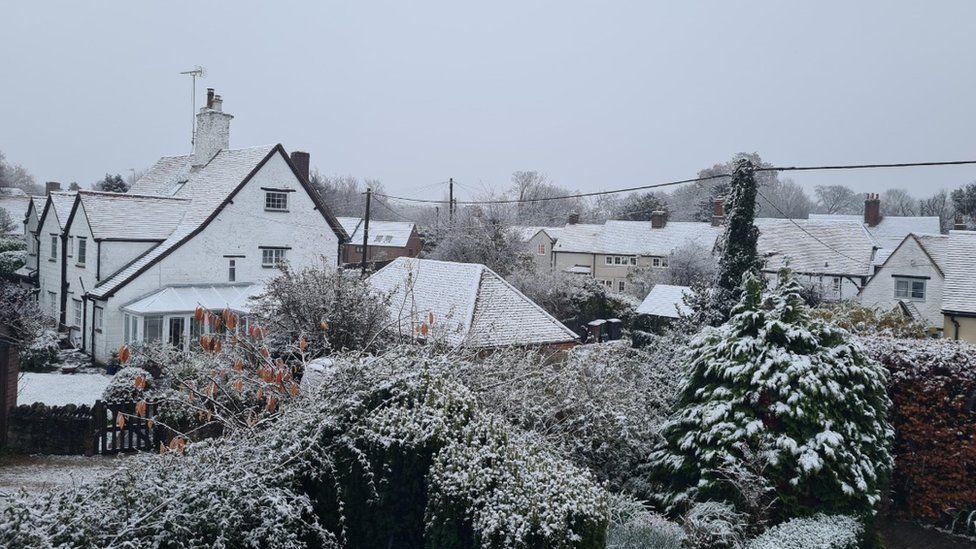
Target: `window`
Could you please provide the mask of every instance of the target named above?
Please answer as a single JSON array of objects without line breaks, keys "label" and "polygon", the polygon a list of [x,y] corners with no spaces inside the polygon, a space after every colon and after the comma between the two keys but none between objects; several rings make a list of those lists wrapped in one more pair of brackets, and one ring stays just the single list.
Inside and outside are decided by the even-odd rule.
[{"label": "window", "polygon": [[669,258],[661,258],[661,266],[663,267],[667,267],[669,266],[668,259]]},{"label": "window", "polygon": [[656,257],[655,257],[653,258],[652,259],[652,266],[655,267],[659,267],[661,266],[661,262],[660,258]]},{"label": "window", "polygon": [[96,331],[101,332],[103,327],[103,310],[98,307],[93,307],[93,324]]},{"label": "window", "polygon": [[537,254],[540,255],[545,255],[546,253],[546,248],[545,243],[540,243],[539,245],[538,243]]},{"label": "window", "polygon": [[287,211],[288,201],[288,197],[287,193],[279,192],[266,192],[265,209],[273,211]]},{"label": "window", "polygon": [[163,316],[148,316],[144,318],[143,340],[149,342],[159,341],[162,340],[163,330]]},{"label": "window", "polygon": [[67,244],[67,257],[73,257],[74,243],[74,237],[72,236],[68,236]]},{"label": "window", "polygon": [[611,265],[613,261],[613,258],[610,256],[606,256],[605,258],[605,262],[607,265]]},{"label": "window", "polygon": [[618,281],[618,291],[624,291],[625,287],[625,282],[623,281]]},{"label": "window", "polygon": [[630,265],[637,265],[637,257],[631,257],[630,260]]},{"label": "window", "polygon": [[262,263],[263,267],[274,267],[284,262],[285,261],[286,249],[282,248],[264,248],[262,251]]},{"label": "window", "polygon": [[358,253],[362,253],[363,251],[363,247],[361,246],[355,246],[355,251]]},{"label": "window", "polygon": [[130,315],[124,314],[123,318],[124,330],[124,337],[123,341],[127,344],[132,342],[132,337],[133,335],[130,330]]},{"label": "window", "polygon": [[230,259],[228,267],[228,282],[236,282],[236,259]]},{"label": "window", "polygon": [[77,252],[76,263],[80,266],[84,266],[86,262],[87,239],[83,237],[77,237]]},{"label": "window", "polygon": [[615,256],[614,259],[614,264],[616,265],[620,265],[622,262],[622,258],[618,256]]},{"label": "window", "polygon": [[82,301],[77,299],[73,299],[73,326],[78,327],[82,326],[82,315],[83,317]]},{"label": "window", "polygon": [[56,260],[58,256],[57,250],[58,246],[58,239],[57,235],[51,235],[50,238],[51,245],[50,252],[50,260]]},{"label": "window", "polygon": [[925,301],[925,293],[926,287],[925,280],[917,279],[895,278],[895,298]]},{"label": "window", "polygon": [[842,290],[842,277],[832,277],[832,289],[835,294],[840,294]]}]

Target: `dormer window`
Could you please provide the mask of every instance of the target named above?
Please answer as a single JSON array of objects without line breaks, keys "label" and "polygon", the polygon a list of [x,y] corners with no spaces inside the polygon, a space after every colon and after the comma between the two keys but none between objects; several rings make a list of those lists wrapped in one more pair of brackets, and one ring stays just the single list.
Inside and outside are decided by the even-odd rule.
[{"label": "dormer window", "polygon": [[270,211],[288,211],[288,195],[286,192],[266,191],[265,198],[265,210]]}]

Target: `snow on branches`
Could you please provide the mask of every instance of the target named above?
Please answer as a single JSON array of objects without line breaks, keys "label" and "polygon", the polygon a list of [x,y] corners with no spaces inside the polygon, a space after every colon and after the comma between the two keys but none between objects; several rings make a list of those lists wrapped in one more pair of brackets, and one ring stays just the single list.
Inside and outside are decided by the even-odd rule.
[{"label": "snow on branches", "polygon": [[664,485],[660,500],[674,513],[698,501],[725,501],[741,507],[743,496],[728,479],[730,469],[751,467],[744,448],[763,457],[762,475],[776,488],[776,516],[789,517],[819,512],[871,513],[880,499],[893,460],[889,452],[892,436],[886,417],[890,403],[885,392],[885,369],[869,358],[848,332],[812,319],[801,297],[801,287],[788,270],[781,270],[776,290],[763,294],[759,280],[751,274],[745,278],[742,298],[725,325],[705,330],[691,342],[688,358],[691,378],[681,394],[681,408],[664,428],[665,444],[650,456],[656,477]]}]

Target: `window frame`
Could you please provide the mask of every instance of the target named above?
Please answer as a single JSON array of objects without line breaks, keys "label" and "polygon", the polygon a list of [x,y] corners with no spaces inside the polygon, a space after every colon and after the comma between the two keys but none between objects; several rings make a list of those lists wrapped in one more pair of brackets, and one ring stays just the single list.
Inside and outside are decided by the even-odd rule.
[{"label": "window frame", "polygon": [[76,298],[72,298],[72,318],[73,326],[80,328],[83,321],[83,310],[82,301]]},{"label": "window frame", "polygon": [[58,250],[57,252],[58,244],[58,235],[50,235],[51,247],[49,254],[49,261],[56,261],[58,258]]},{"label": "window frame", "polygon": [[537,255],[546,255],[545,247],[545,243],[539,243],[537,247]]},{"label": "window frame", "polygon": [[621,292],[625,291],[625,281],[621,280],[619,280],[617,286],[618,286],[617,291]]},{"label": "window frame", "polygon": [[96,332],[101,333],[103,330],[103,325],[104,319],[103,310],[101,307],[93,306],[93,326]]},{"label": "window frame", "polygon": [[228,282],[236,282],[236,273],[237,267],[235,258],[230,258],[228,265]]},{"label": "window frame", "polygon": [[[894,295],[895,299],[906,299],[911,301],[924,302],[927,298],[927,287],[926,280],[922,279],[907,277],[894,277]],[[899,288],[902,284],[907,285],[905,289],[904,295],[900,295]],[[916,295],[916,285],[920,285],[920,295]]]},{"label": "window frame", "polygon": [[[165,317],[162,315],[147,315],[142,317],[143,321],[143,340],[147,342],[152,342],[163,341],[164,333],[164,327]],[[153,337],[151,340],[150,337],[155,335],[150,330],[150,321],[158,321],[158,337]]]},{"label": "window frame", "polygon": [[269,191],[265,191],[265,211],[282,212],[288,212],[288,193],[280,191],[267,190]]},{"label": "window frame", "polygon": [[[262,265],[263,268],[276,268],[287,261],[287,254],[288,248],[282,247],[261,247]],[[269,252],[271,261],[270,263],[267,261]],[[276,258],[276,256],[281,256]]]},{"label": "window frame", "polygon": [[77,247],[77,251],[75,254],[75,258],[76,266],[81,267],[85,267],[86,263],[87,255],[87,238],[79,236],[75,240]]},{"label": "window frame", "polygon": [[612,265],[613,263],[613,257],[611,256],[606,256],[605,259],[605,264],[608,265]]}]

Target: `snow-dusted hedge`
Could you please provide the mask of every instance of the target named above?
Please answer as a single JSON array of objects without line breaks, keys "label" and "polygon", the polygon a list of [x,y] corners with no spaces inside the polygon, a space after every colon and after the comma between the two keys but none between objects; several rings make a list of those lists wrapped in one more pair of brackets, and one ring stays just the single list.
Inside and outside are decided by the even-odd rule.
[{"label": "snow-dusted hedge", "polygon": [[744,549],[858,549],[863,528],[860,522],[853,517],[840,515],[829,516],[821,514],[810,517],[793,519],[773,527],[747,543]]},{"label": "snow-dusted hedge", "polygon": [[728,501],[744,511],[765,508],[764,493],[772,494],[773,518],[799,516],[816,512],[871,513],[880,500],[891,467],[890,444],[892,433],[886,419],[890,403],[885,392],[885,369],[868,356],[848,332],[810,318],[796,280],[785,269],[774,292],[763,293],[758,279],[747,275],[742,299],[728,322],[717,328],[704,330],[690,345],[689,359],[690,379],[681,396],[681,408],[663,429],[666,442],[651,458],[655,476],[664,486],[660,499],[674,514],[697,501]]},{"label": "snow-dusted hedge", "polygon": [[38,329],[35,333],[33,339],[20,349],[19,358],[21,370],[28,371],[35,371],[49,369],[55,366],[60,348],[60,343],[57,331],[52,328],[44,326]]},{"label": "snow-dusted hedge", "polygon": [[286,547],[421,547],[426,546],[591,548],[604,547],[607,518],[606,494],[586,472],[568,464],[507,423],[483,411],[467,388],[427,368],[427,359],[339,359],[337,372],[314,394],[291,401],[277,419],[234,431],[228,437],[189,445],[184,456],[175,451],[129,458],[124,469],[92,486],[71,489],[35,499],[24,493],[6,497],[0,505],[0,547]]},{"label": "snow-dusted hedge", "polygon": [[[133,403],[149,398],[155,387],[155,382],[147,371],[141,368],[133,366],[128,366],[119,370],[104,390],[101,399],[109,403]],[[137,383],[137,379],[145,382]]]},{"label": "snow-dusted hedge", "polygon": [[976,510],[976,383],[976,345],[945,339],[896,339],[881,337],[866,337],[861,340],[871,356],[889,369],[888,393],[893,403],[892,421],[896,434],[893,450],[895,457],[895,468],[892,481],[893,501],[897,510],[914,518],[945,527],[953,525],[962,529],[970,512]]},{"label": "snow-dusted hedge", "polygon": [[615,494],[610,497],[610,524],[608,532],[607,549],[683,549],[686,537],[681,526],[656,513],[649,511],[643,503],[623,494]]}]

